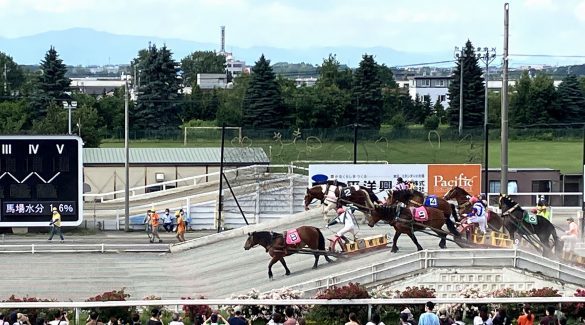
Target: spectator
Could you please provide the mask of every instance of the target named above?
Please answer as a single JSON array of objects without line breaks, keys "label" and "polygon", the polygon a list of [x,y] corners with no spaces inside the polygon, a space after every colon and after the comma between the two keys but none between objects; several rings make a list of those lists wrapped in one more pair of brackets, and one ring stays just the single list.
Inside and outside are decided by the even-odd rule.
[{"label": "spectator", "polygon": [[345,325],[360,325],[357,319],[357,316],[354,312],[350,313],[348,317],[349,321],[350,322],[346,322]]},{"label": "spectator", "polygon": [[61,229],[61,216],[56,207],[52,207],[52,219],[49,225],[51,226],[51,231],[50,236],[48,239],[50,242],[55,234],[59,234],[62,243],[63,241],[64,243],[64,238]]},{"label": "spectator", "polygon": [[576,222],[575,222],[573,218],[568,218],[567,221],[569,226],[569,230],[565,231],[566,235],[561,236],[561,240],[565,243],[565,245],[564,249],[568,252],[573,253],[574,248],[575,244],[578,240],[578,226]]},{"label": "spectator", "polygon": [[177,225],[176,230],[177,234],[176,236],[180,243],[185,241],[185,237],[184,237],[186,229],[185,223],[181,214],[180,213],[177,217]]},{"label": "spectator", "polygon": [[87,322],[86,325],[104,325],[103,322],[99,322],[99,314],[95,311],[91,311]]},{"label": "spectator", "polygon": [[493,325],[511,325],[511,320],[507,315],[506,309],[504,308],[499,308],[497,311],[496,315],[493,317],[492,321]]},{"label": "spectator", "polygon": [[0,325],[9,325],[11,324],[7,321],[5,321],[5,315],[2,313],[0,313]]},{"label": "spectator", "polygon": [[479,315],[477,315],[474,319],[473,324],[476,325],[492,325],[492,319],[489,314],[488,307],[484,305],[479,307]]},{"label": "spectator", "polygon": [[131,317],[131,325],[142,325],[141,321],[140,320],[140,315],[137,313],[133,313]]},{"label": "spectator", "polygon": [[555,307],[553,306],[548,306],[545,311],[546,315],[540,322],[540,325],[560,325],[560,323],[555,315]]},{"label": "spectator", "polygon": [[465,325],[465,322],[463,322],[463,312],[461,310],[457,310],[454,315],[454,316],[455,321],[454,324],[459,325]]},{"label": "spectator", "polygon": [[[44,318],[39,317],[39,318],[36,319],[35,324],[38,325],[47,325],[47,324]],[[8,324],[6,321],[4,324],[8,325]]]},{"label": "spectator", "polygon": [[219,322],[221,319],[222,323],[221,324],[229,324],[227,320],[220,314],[218,312],[214,312],[208,319],[207,318],[203,324],[218,325],[220,324]]},{"label": "spectator", "polygon": [[179,212],[182,218],[185,223],[185,228],[187,231],[192,229],[190,225],[192,220],[190,214],[186,214],[184,210],[182,209],[180,209]]},{"label": "spectator", "polygon": [[160,320],[160,316],[161,314],[159,310],[155,308],[151,311],[151,317],[148,322],[147,325],[163,325],[161,321]]},{"label": "spectator", "polygon": [[163,228],[168,232],[171,232],[173,229],[172,216],[170,215],[170,211],[168,208],[164,210],[166,211],[162,217],[163,224]]},{"label": "spectator", "polygon": [[306,320],[302,317],[301,316],[298,320],[298,325],[306,325]]},{"label": "spectator", "polygon": [[31,325],[31,324],[26,314],[18,313],[16,315],[16,322],[12,325]]},{"label": "spectator", "polygon": [[450,316],[446,308],[442,308],[438,310],[439,321],[440,325],[452,325],[454,322]]},{"label": "spectator", "polygon": [[119,319],[115,316],[111,316],[107,324],[105,325],[120,325],[121,323]]},{"label": "spectator", "polygon": [[529,305],[525,305],[522,310],[522,315],[519,316],[517,324],[520,325],[533,325],[534,321],[534,316]]},{"label": "spectator", "polygon": [[157,237],[159,243],[163,242],[158,233],[158,229],[160,224],[160,218],[158,214],[153,210],[151,214],[150,220],[151,230],[152,235],[149,242],[153,243],[156,236],[156,239]]},{"label": "spectator", "polygon": [[283,325],[283,316],[279,313],[274,313],[271,318],[271,320],[266,324],[271,325]]},{"label": "spectator", "polygon": [[234,311],[234,315],[232,317],[228,318],[228,323],[231,325],[244,325],[248,324],[248,322],[245,317],[241,314],[241,310],[240,307],[236,307]]},{"label": "spectator", "polygon": [[439,319],[437,315],[433,313],[433,309],[435,305],[433,302],[429,301],[425,304],[425,313],[421,314],[419,318],[418,325],[438,325],[440,324]]},{"label": "spectator", "polygon": [[[412,324],[408,319],[409,315],[405,313],[400,313],[400,325],[412,325]],[[368,325],[367,323],[366,325]]]},{"label": "spectator", "polygon": [[292,307],[288,307],[285,309],[285,313],[286,319],[283,324],[284,325],[295,325],[297,324],[297,320],[294,317],[294,311]]},{"label": "spectator", "polygon": [[413,325],[417,325],[417,324],[416,320],[415,320],[413,315],[409,309],[410,308],[406,308],[400,312],[402,313],[400,314],[405,314],[407,315],[407,319],[408,323],[409,323]]},{"label": "spectator", "polygon": [[385,325],[381,320],[380,315],[376,313],[372,314],[371,320],[367,323],[365,324],[368,325]]},{"label": "spectator", "polygon": [[172,321],[168,324],[171,325],[184,325],[184,324],[181,317],[180,317],[178,313],[173,313],[172,317]]},{"label": "spectator", "polygon": [[68,319],[67,318],[67,313],[64,311],[60,311],[54,316],[54,320],[49,322],[48,324],[51,325],[68,325],[69,323]]},{"label": "spectator", "polygon": [[152,210],[148,209],[143,222],[145,226],[145,230],[150,241],[152,242],[151,235],[152,231],[151,224],[151,220]]}]

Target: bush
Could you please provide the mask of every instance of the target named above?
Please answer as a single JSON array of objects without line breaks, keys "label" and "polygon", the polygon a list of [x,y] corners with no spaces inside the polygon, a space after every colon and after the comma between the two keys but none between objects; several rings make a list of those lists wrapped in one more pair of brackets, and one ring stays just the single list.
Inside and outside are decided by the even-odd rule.
[{"label": "bush", "polygon": [[[241,307],[242,314],[247,318],[253,321],[259,320],[268,321],[271,317],[272,313],[276,312],[284,315],[284,309],[287,307],[292,307],[296,315],[302,315],[308,308],[308,306],[295,305],[287,306],[248,305],[242,306]],[[240,299],[244,300],[253,299],[266,299],[285,300],[298,299],[302,298],[300,291],[286,288],[282,289],[275,289],[265,293],[261,293],[257,290],[253,289],[248,293],[240,295],[232,295],[230,299]],[[222,306],[222,309],[226,310],[230,308],[234,308],[237,306]]]},{"label": "bush", "polygon": [[424,128],[427,130],[437,130],[439,126],[440,122],[439,117],[435,115],[431,115],[431,116],[426,117],[424,121]]},{"label": "bush", "polygon": [[[99,314],[99,318],[104,321],[104,323],[108,322],[112,317],[114,317],[119,320],[123,320],[122,324],[123,323],[130,321],[132,314],[136,312],[136,307],[121,307],[99,308],[93,309]],[[124,292],[125,288],[118,290],[114,290],[107,292],[101,294],[87,299],[86,301],[90,302],[97,301],[125,301],[131,296]]]},{"label": "bush", "polygon": [[[562,305],[563,309],[567,312],[567,314],[572,316],[576,318],[585,318],[585,303],[581,302],[576,302],[578,303],[566,303]],[[585,297],[585,289],[577,289],[575,293],[574,294],[575,297]]]},{"label": "bush", "polygon": [[393,128],[395,130],[402,130],[406,129],[407,125],[406,120],[403,114],[398,114],[393,116],[389,123]]},{"label": "bush", "polygon": [[[367,306],[335,305],[330,306],[320,305],[314,307],[308,314],[306,318],[319,324],[345,324],[350,313],[355,313],[362,324],[367,321]],[[362,286],[357,283],[349,283],[348,285],[339,287],[334,286],[318,293],[315,298],[318,299],[366,299],[370,298],[368,291]]]},{"label": "bush", "polygon": [[[211,316],[212,310],[209,305],[183,305],[183,310],[185,313],[185,317],[190,319],[193,325],[199,325],[203,323],[203,316],[207,317]],[[191,297],[182,297],[181,300],[191,300]],[[201,296],[197,299],[205,299],[205,297]]]}]

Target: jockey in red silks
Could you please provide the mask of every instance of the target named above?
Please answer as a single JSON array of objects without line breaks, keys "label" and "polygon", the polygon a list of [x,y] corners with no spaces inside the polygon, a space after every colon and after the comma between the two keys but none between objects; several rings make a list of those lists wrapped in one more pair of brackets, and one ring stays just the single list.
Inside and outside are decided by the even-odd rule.
[{"label": "jockey in red silks", "polygon": [[356,225],[358,224],[352,211],[355,211],[355,207],[349,205],[346,209],[342,207],[337,210],[337,217],[327,224],[326,227],[327,228],[338,223],[344,224],[344,227],[336,233],[336,236],[342,238],[347,242],[349,240],[343,234],[350,232],[353,236],[355,241],[358,226]]},{"label": "jockey in red silks", "polygon": [[487,215],[485,206],[482,203],[477,197],[473,196],[469,202],[474,205],[472,207],[472,212],[468,214],[463,214],[464,217],[468,217],[467,222],[469,224],[473,223],[477,223],[482,233],[486,234],[487,228]]}]

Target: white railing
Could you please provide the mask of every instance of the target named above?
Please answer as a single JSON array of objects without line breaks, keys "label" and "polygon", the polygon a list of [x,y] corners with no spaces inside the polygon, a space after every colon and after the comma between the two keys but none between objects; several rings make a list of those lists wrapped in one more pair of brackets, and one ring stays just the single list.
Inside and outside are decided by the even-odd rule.
[{"label": "white railing", "polygon": [[120,251],[127,252],[163,252],[170,251],[169,245],[129,244],[105,244],[60,244],[56,245],[44,244],[6,244],[0,245],[0,254],[25,253],[37,254],[41,253],[119,253]]},{"label": "white railing", "polygon": [[[167,189],[167,186],[174,186],[177,184],[182,182],[187,183],[192,183],[192,185],[196,185],[200,183],[199,179],[203,179],[214,176],[219,176],[219,171],[204,174],[192,176],[184,178],[149,184],[130,188],[130,197],[135,197],[142,194],[136,194],[136,192],[146,191],[146,189],[154,187],[162,187],[163,191]],[[253,165],[224,170],[224,174],[235,173],[252,169],[261,168],[267,169],[274,168],[287,168],[287,173],[292,174],[296,170],[308,170],[307,168],[293,165],[285,165]],[[125,193],[125,190],[111,191],[113,192],[90,194],[83,194],[84,198],[88,198],[102,202],[108,200],[108,197],[113,197],[116,195],[121,195]]]},{"label": "white railing", "polygon": [[[384,261],[348,271],[301,283],[288,287],[303,292],[314,292],[332,287],[336,285],[343,285],[351,282],[368,283],[374,283],[385,279],[381,275],[390,271],[396,271],[395,276],[402,276],[413,271],[434,267],[456,267],[475,266],[490,266],[491,261],[495,259],[505,260],[507,266],[516,268],[521,264],[526,263],[539,267],[538,271],[544,275],[548,275],[557,278],[568,278],[580,279],[585,286],[585,270],[571,266],[524,251],[516,249],[458,249],[456,250],[426,250],[388,259]],[[435,261],[440,261],[442,265],[436,266]],[[499,263],[497,267],[503,267]],[[412,266],[412,270],[407,267]]]}]

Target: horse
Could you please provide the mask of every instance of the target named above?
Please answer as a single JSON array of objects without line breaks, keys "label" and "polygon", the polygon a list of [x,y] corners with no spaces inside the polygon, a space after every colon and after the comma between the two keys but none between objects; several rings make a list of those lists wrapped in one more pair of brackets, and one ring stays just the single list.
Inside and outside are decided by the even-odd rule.
[{"label": "horse", "polygon": [[[536,224],[528,223],[524,218],[525,212],[518,203],[508,196],[502,194],[499,198],[499,208],[503,211],[502,215],[504,218],[504,226],[513,240],[516,231],[534,245],[530,238],[531,235],[535,235],[539,238],[543,251],[543,256],[550,256],[554,244],[555,253],[559,255],[562,254],[563,244],[556,232],[555,226],[547,219],[539,215],[536,216]],[[551,235],[554,243],[552,246],[550,240]]]},{"label": "horse", "polygon": [[[457,200],[458,205],[459,214],[467,213],[465,214],[471,213],[472,205],[469,200],[473,196],[464,189],[460,187],[456,186],[448,191],[443,197],[444,200]],[[503,218],[497,213],[486,209],[488,226],[492,229],[496,231],[502,231],[504,223]]]},{"label": "horse", "polygon": [[323,205],[327,202],[327,206],[323,208],[322,213],[325,220],[328,212],[343,205],[350,204],[354,204],[358,210],[366,214],[375,207],[373,202],[380,202],[378,198],[371,189],[361,186],[345,186],[345,184],[340,182],[332,182],[330,181],[326,184],[316,185],[307,189],[304,199],[305,209],[307,211],[309,210],[309,206],[315,199],[320,200]]},{"label": "horse", "polygon": [[451,233],[459,233],[450,217],[453,216],[456,221],[458,218],[454,205],[441,198],[431,196],[425,201],[426,197],[423,193],[413,189],[408,189],[406,190],[397,190],[391,191],[386,205],[393,205],[399,202],[403,203],[407,206],[418,207],[423,206],[427,206],[435,208],[443,212],[447,227]]},{"label": "horse", "polygon": [[[401,234],[405,233],[409,236],[419,251],[423,249],[416,238],[413,232],[423,230],[429,226],[440,238],[439,247],[443,249],[446,248],[446,232],[440,230],[445,223],[445,217],[443,211],[430,207],[426,207],[428,217],[427,221],[416,221],[413,216],[412,208],[404,208],[396,206],[379,206],[374,209],[368,219],[368,225],[372,227],[381,220],[388,222],[395,230],[395,234],[393,239],[392,252],[398,252],[397,241]],[[459,232],[450,232],[455,237],[459,237]]]},{"label": "horse", "polygon": [[[248,250],[258,245],[263,246],[272,258],[268,265],[268,273],[269,279],[273,279],[272,267],[276,262],[280,261],[286,271],[285,275],[290,275],[291,273],[286,264],[284,257],[291,255],[306,247],[308,247],[313,250],[325,251],[325,239],[320,229],[310,226],[301,226],[292,232],[281,233],[266,231],[260,231],[249,233],[244,246],[244,250]],[[318,267],[319,257],[323,254],[314,253],[315,261],[313,267],[314,270]],[[297,240],[297,244],[287,244],[285,236],[289,236],[293,241]],[[333,261],[325,254],[327,262]]]}]

